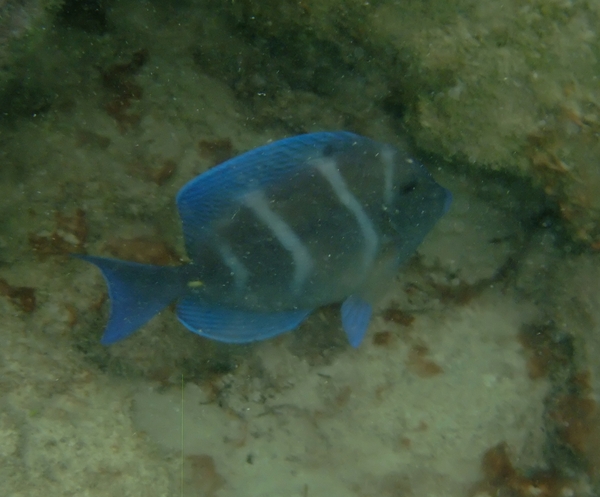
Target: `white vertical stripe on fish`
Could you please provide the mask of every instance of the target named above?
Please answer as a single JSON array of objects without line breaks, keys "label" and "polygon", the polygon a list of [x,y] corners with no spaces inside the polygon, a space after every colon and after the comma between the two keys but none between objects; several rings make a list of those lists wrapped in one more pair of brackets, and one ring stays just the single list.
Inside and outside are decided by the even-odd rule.
[{"label": "white vertical stripe on fish", "polygon": [[243,263],[233,252],[230,246],[224,243],[220,242],[217,247],[217,249],[222,258],[225,265],[229,268],[234,279],[236,290],[240,291],[243,290],[246,285],[248,279],[249,273]]},{"label": "white vertical stripe on fish", "polygon": [[395,164],[394,159],[395,152],[393,148],[389,146],[383,146],[381,154],[384,170],[384,187],[383,196],[385,204],[389,205],[392,203],[393,195],[394,173],[394,168]]},{"label": "white vertical stripe on fish", "polygon": [[378,248],[378,237],[372,221],[363,207],[349,189],[344,179],[336,167],[336,161],[331,159],[320,159],[315,161],[315,167],[325,178],[330,184],[334,192],[337,196],[341,204],[345,206],[354,216],[362,232],[365,243],[365,253],[363,259],[363,270],[368,272],[376,256]]},{"label": "white vertical stripe on fish", "polygon": [[263,192],[259,190],[248,193],[244,198],[245,205],[253,211],[260,221],[262,221],[273,233],[282,246],[290,252],[294,262],[294,274],[291,287],[293,292],[298,293],[312,270],[313,265],[313,261],[309,251],[287,222],[270,208],[269,203]]}]

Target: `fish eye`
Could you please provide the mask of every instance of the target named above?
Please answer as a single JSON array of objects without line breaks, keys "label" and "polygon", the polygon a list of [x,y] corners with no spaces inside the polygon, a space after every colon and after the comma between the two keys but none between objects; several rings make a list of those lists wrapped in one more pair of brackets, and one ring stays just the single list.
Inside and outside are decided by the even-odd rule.
[{"label": "fish eye", "polygon": [[407,194],[412,193],[416,188],[417,186],[417,182],[418,181],[414,180],[401,187],[401,193],[403,194]]},{"label": "fish eye", "polygon": [[324,157],[328,157],[332,155],[335,151],[335,149],[333,145],[329,143],[323,147],[322,153]]}]

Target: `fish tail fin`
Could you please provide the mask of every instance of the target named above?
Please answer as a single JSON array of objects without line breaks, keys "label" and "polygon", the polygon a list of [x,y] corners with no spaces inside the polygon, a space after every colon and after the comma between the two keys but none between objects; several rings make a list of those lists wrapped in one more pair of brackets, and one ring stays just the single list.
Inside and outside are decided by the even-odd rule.
[{"label": "fish tail fin", "polygon": [[82,255],[73,256],[88,262],[99,268],[107,284],[111,305],[110,316],[101,340],[102,344],[109,345],[127,337],[175,300],[185,294],[187,288],[181,267],[161,266],[150,265],[108,258]]}]

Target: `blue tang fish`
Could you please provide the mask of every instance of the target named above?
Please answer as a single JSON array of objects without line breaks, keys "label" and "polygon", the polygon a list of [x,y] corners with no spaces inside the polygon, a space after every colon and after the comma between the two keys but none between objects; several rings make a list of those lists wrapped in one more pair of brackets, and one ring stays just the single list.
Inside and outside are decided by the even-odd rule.
[{"label": "blue tang fish", "polygon": [[424,166],[400,149],[348,132],[319,132],[287,138],[252,150],[212,168],[184,185],[177,195],[177,204],[182,223],[187,254],[191,262],[177,267],[156,266],[93,256],[77,256],[99,267],[107,283],[111,302],[111,313],[101,343],[111,344],[128,336],[175,300],[178,318],[191,332],[223,342],[243,343],[266,339],[296,328],[315,308],[340,301],[342,324],[351,346],[358,347],[367,331],[374,302],[382,287],[393,278],[400,264],[410,256],[450,205],[451,193],[435,182]]}]

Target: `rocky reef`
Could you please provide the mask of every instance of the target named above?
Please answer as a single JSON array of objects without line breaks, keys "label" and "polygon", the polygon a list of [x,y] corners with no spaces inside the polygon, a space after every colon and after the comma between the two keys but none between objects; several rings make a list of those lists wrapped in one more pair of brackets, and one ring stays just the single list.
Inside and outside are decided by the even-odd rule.
[{"label": "rocky reef", "polygon": [[[19,496],[189,495],[224,497],[251,491],[256,495],[448,495],[589,496],[600,494],[600,418],[598,406],[600,335],[600,186],[599,1],[325,0],[177,0],[0,0],[0,310],[3,342],[0,351],[0,494]],[[406,141],[454,196],[453,207],[398,276],[360,350],[349,349],[339,327],[337,309],[323,308],[295,333],[247,347],[223,346],[186,332],[168,309],[129,339],[107,348],[97,343],[109,312],[105,285],[98,273],[67,256],[71,253],[92,253],[163,265],[180,263],[186,254],[173,198],[184,183],[223,160],[272,140],[304,131],[346,129],[397,145]]]}]

